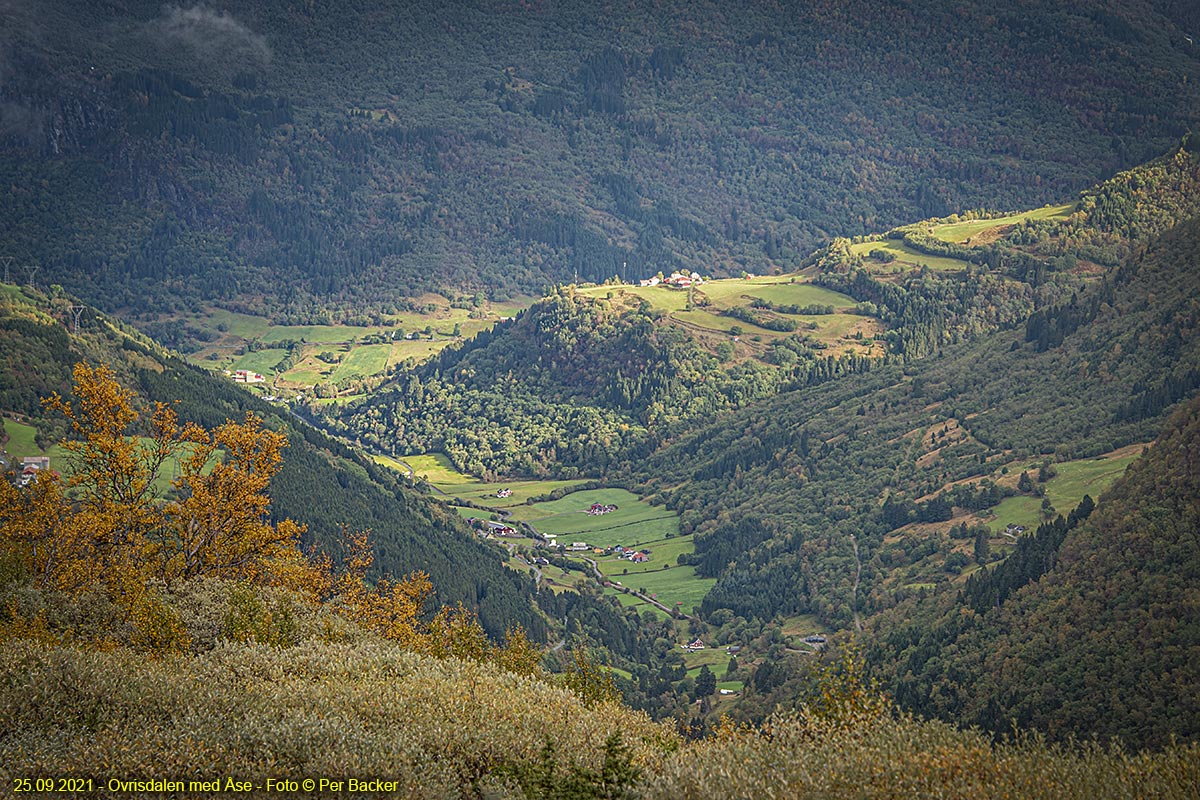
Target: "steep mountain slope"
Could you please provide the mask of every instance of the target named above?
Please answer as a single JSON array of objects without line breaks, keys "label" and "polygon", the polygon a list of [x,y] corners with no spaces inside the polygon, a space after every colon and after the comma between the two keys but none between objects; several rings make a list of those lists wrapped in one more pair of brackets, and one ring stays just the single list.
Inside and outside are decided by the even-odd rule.
[{"label": "steep mountain slope", "polygon": [[427,289],[484,290],[498,296],[571,278],[640,277],[674,265],[760,272],[792,264],[831,234],[867,233],[912,219],[972,207],[1028,207],[1062,197],[1166,147],[1199,119],[1200,54],[1181,31],[1178,4],[1147,0],[999,10],[988,3],[816,2],[794,7],[700,3],[610,5],[584,0],[541,6],[262,2],[227,11],[139,0],[118,4],[38,0],[4,6],[0,155],[0,240],[17,265],[41,264],[36,280],[59,283],[109,308],[169,307],[181,298],[219,299],[227,305],[299,318],[390,306]]},{"label": "steep mountain slope", "polygon": [[399,484],[395,477],[306,424],[225,381],[168,356],[147,340],[126,332],[108,318],[89,313],[78,335],[68,334],[64,325],[71,299],[53,299],[0,284],[0,410],[32,415],[50,443],[63,436],[62,424],[42,414],[39,399],[57,391],[65,396],[71,389],[71,365],[80,360],[110,363],[125,385],[137,390],[143,402],[158,400],[174,404],[180,418],[211,427],[254,410],[272,428],[288,430],[289,445],[281,470],[271,485],[272,513],[308,524],[308,540],[340,559],[341,526],[372,532],[376,547],[376,573],[404,574],[416,568],[430,573],[440,603],[462,602],[475,609],[488,632],[499,637],[514,623],[520,623],[535,636],[544,636],[545,624],[533,607],[529,582],[504,566],[499,552],[479,541],[458,518]]},{"label": "steep mountain slope", "polygon": [[1152,448],[1105,494],[1092,516],[1042,557],[1046,573],[983,614],[946,599],[905,605],[877,622],[875,658],[899,700],[921,711],[1004,732],[1014,725],[1040,728],[1055,738],[1096,736],[1103,740],[1116,735],[1129,745],[1163,747],[1173,736],[1188,741],[1200,733],[1200,612],[1200,400],[1194,400],[1178,411]]}]

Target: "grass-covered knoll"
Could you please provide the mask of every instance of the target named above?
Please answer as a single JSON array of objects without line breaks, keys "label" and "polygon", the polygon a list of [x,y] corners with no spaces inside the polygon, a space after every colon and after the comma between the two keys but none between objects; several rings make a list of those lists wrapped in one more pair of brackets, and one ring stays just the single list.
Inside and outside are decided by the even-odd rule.
[{"label": "grass-covered knoll", "polygon": [[[759,342],[772,342],[793,335],[792,331],[775,330],[723,313],[733,309],[750,309],[755,302],[762,301],[785,307],[830,306],[836,311],[831,314],[778,313],[779,317],[791,321],[810,340],[819,343],[826,353],[840,355],[850,352],[882,355],[882,349],[876,350],[874,336],[882,331],[879,321],[853,312],[856,301],[847,295],[814,285],[806,278],[786,275],[709,280],[696,287],[695,296],[701,300],[688,308],[689,291],[664,285],[642,286],[621,284],[590,287],[579,290],[582,295],[597,298],[633,297],[648,304],[655,311],[663,312],[701,333],[731,335],[735,332]],[[760,358],[767,357],[768,349],[759,343],[745,350]]]},{"label": "grass-covered knoll", "polygon": [[[473,501],[492,508],[513,510],[515,516],[521,518],[517,513],[518,509],[524,510],[526,502],[535,497],[545,496],[554,491],[580,485],[587,482],[583,479],[553,480],[522,480],[483,482],[473,478],[467,481],[433,484],[449,495]],[[512,494],[505,497],[498,497],[498,491],[509,490]]]},{"label": "grass-covered knoll", "polygon": [[698,288],[717,308],[726,308],[738,305],[746,305],[750,299],[758,298],[782,305],[831,305],[838,309],[852,308],[856,301],[844,295],[809,283],[805,280],[788,276],[772,277],[734,278],[706,282]]},{"label": "grass-covered knoll", "polygon": [[[789,385],[808,385],[870,368],[875,347],[870,330],[878,322],[866,317],[847,317],[846,337],[852,325],[862,325],[840,350],[813,340],[797,321],[794,333],[755,340],[689,326],[625,296],[596,297],[568,286],[559,288],[515,319],[394,377],[367,400],[346,409],[329,422],[334,429],[378,452],[399,456],[407,452],[444,452],[459,470],[493,480],[506,475],[566,479],[599,476],[614,465],[645,456],[654,438],[661,440]],[[826,315],[813,315],[819,334]],[[772,320],[788,317],[771,310]]]},{"label": "grass-covered knoll", "polygon": [[622,582],[634,590],[644,589],[646,594],[669,608],[680,610],[682,613],[690,615],[697,612],[704,597],[715,583],[715,579],[697,576],[694,566],[687,566],[658,564],[658,569],[624,576],[614,569],[611,577]]},{"label": "grass-covered knoll", "polygon": [[1078,206],[1077,202],[1059,205],[1048,206],[1019,213],[996,217],[938,224],[930,226],[929,232],[937,238],[948,242],[969,244],[976,236],[1027,220],[1066,219]]}]

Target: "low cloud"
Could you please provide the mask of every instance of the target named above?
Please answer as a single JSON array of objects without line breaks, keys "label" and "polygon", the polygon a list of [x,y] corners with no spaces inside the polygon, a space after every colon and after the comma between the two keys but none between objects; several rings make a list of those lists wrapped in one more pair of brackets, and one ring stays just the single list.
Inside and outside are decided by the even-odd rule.
[{"label": "low cloud", "polygon": [[181,45],[205,60],[252,60],[264,65],[271,61],[272,51],[265,37],[255,33],[225,11],[215,11],[203,5],[196,5],[189,8],[166,6],[159,18],[148,24],[148,32],[164,46],[173,47]]},{"label": "low cloud", "polygon": [[22,104],[4,101],[0,103],[0,138],[14,137],[21,140],[29,146],[36,146],[42,141],[45,127],[46,113],[42,111],[32,109]]}]

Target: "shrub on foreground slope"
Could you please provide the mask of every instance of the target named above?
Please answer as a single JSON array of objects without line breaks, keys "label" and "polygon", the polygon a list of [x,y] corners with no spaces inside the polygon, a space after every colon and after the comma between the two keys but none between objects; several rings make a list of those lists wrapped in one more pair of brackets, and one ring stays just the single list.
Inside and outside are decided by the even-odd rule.
[{"label": "shrub on foreground slope", "polygon": [[604,785],[601,775],[607,755],[623,759],[627,777],[636,769],[658,772],[665,754],[678,743],[672,731],[617,703],[589,707],[569,690],[472,662],[421,656],[389,642],[365,639],[351,645],[307,641],[289,649],[224,641],[207,653],[151,660],[123,648],[110,652],[91,652],[69,647],[47,649],[30,642],[10,642],[0,657],[0,727],[11,733],[0,739],[0,778],[10,787],[15,777],[72,775],[132,779],[205,779],[229,775],[241,780],[330,777],[397,780],[403,797],[521,796],[519,778],[534,774],[551,757],[553,782],[580,781],[602,794],[620,787]]},{"label": "shrub on foreground slope", "polygon": [[941,722],[923,722],[906,715],[896,718],[859,713],[836,721],[805,715],[775,717],[760,730],[725,731],[708,741],[692,744],[668,760],[664,768],[649,775],[641,788],[642,797],[678,800],[692,798],[906,798],[910,797],[973,798],[1193,798],[1200,795],[1200,746],[1177,747],[1158,754],[1136,754],[1091,744],[1074,749],[1047,744],[1034,735],[1022,735],[1012,742],[996,746],[978,731],[962,731]]}]

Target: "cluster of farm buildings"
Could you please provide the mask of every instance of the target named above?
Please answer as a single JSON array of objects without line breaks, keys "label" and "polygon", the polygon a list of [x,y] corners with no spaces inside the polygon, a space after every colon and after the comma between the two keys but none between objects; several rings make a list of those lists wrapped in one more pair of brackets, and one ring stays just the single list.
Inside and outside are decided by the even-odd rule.
[{"label": "cluster of farm buildings", "polygon": [[249,370],[239,369],[231,372],[227,369],[225,373],[230,376],[235,383],[252,384],[265,382],[265,378],[262,374]]},{"label": "cluster of farm buildings", "polygon": [[[20,465],[13,465],[13,482],[18,486],[23,487],[27,486],[35,480],[38,474],[44,471],[50,473],[50,458],[46,456],[22,457]],[[9,468],[9,461],[0,455],[0,474]]]},{"label": "cluster of farm buildings", "polygon": [[669,276],[664,278],[657,276],[647,279],[639,281],[639,285],[643,287],[648,287],[662,285],[680,288],[686,288],[703,283],[703,279],[697,272],[686,273],[674,272]]}]

